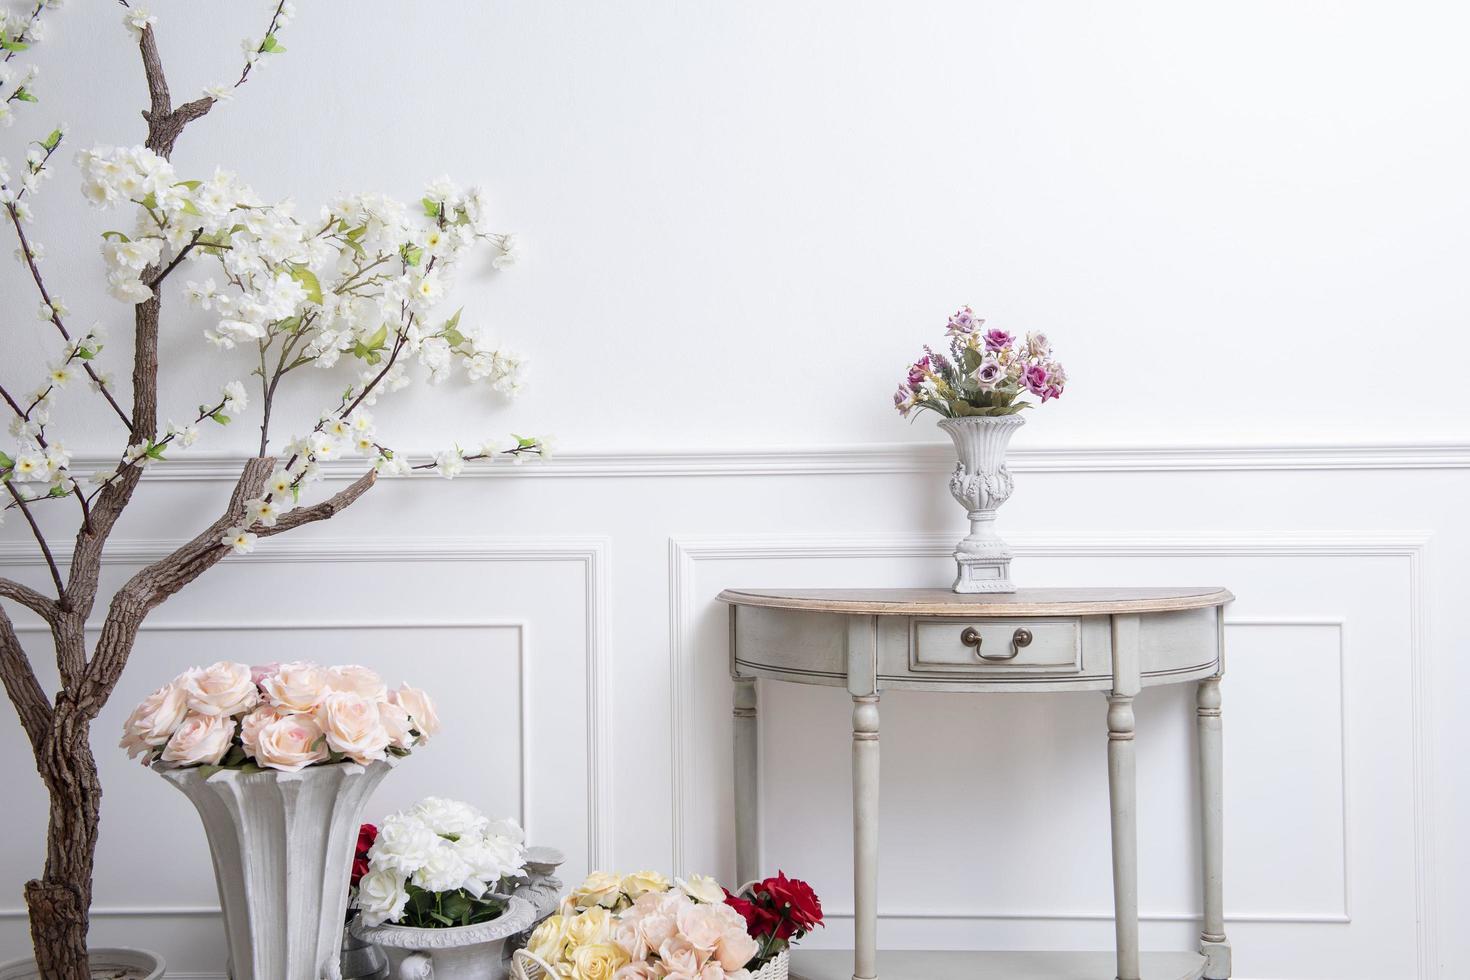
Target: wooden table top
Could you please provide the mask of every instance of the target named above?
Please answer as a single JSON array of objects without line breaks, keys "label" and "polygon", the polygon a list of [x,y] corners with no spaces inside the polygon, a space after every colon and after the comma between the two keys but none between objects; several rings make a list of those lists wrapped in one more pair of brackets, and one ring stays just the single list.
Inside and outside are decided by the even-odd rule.
[{"label": "wooden table top", "polygon": [[945,589],[727,589],[717,599],[733,605],[846,614],[980,618],[991,617],[1100,615],[1163,612],[1220,606],[1233,600],[1232,592],[1220,587],[1184,588],[1053,588],[1023,589],[1007,594],[957,594]]}]

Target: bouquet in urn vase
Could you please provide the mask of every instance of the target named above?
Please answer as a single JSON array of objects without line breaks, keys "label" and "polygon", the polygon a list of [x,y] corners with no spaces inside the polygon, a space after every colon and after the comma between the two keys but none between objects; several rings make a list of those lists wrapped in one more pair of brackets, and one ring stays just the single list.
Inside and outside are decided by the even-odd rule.
[{"label": "bouquet in urn vase", "polygon": [[953,440],[960,459],[949,482],[952,495],[968,512],[970,531],[956,546],[957,577],[952,590],[958,593],[1006,593],[1016,591],[1010,577],[1011,549],[993,528],[997,509],[1010,497],[1014,484],[1004,461],[1010,438],[1023,423],[1019,413],[1033,404],[1022,397],[1029,394],[1044,403],[1061,395],[1068,380],[1045,335],[1034,331],[1021,339],[1002,329],[984,329],[984,322],[967,305],[949,318],[949,356],[925,346],[924,355],[912,364],[893,398],[896,409],[906,417],[917,410],[930,410],[942,416],[939,425]]}]

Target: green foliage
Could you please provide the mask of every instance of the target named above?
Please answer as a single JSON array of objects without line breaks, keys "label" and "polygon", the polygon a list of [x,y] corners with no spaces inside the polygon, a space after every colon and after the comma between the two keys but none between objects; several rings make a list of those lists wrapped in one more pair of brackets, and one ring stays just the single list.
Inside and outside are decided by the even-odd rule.
[{"label": "green foliage", "polygon": [[63,133],[61,129],[56,129],[51,132],[46,139],[41,142],[42,148],[48,151],[53,151],[60,143],[63,137]]},{"label": "green foliage", "polygon": [[478,899],[463,889],[451,892],[437,893],[427,891],[410,883],[406,888],[409,898],[402,917],[397,924],[418,928],[450,928],[477,924],[493,920],[503,915],[505,904],[486,895]]},{"label": "green foliage", "polygon": [[284,53],[287,49],[280,44],[274,34],[270,34],[265,37],[258,49],[263,53]]},{"label": "green foliage", "polygon": [[442,210],[442,204],[427,197],[423,197],[422,202],[424,213],[427,217],[436,218],[440,217]]},{"label": "green foliage", "polygon": [[38,101],[37,97],[23,87],[19,87],[11,94],[10,98],[21,101],[33,103]]},{"label": "green foliage", "polygon": [[364,340],[356,342],[352,349],[353,355],[363,360],[370,365],[377,365],[382,359],[382,353],[386,348],[386,344],[388,333],[388,327],[386,322],[374,333]]},{"label": "green foliage", "polygon": [[319,305],[324,301],[321,287],[318,277],[304,264],[292,264],[291,277],[302,285],[306,292],[309,301]]}]

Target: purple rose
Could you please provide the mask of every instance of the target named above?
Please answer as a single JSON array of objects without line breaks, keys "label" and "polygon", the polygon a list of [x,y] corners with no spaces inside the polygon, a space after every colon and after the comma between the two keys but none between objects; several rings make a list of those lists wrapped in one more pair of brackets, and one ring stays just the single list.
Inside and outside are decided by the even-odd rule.
[{"label": "purple rose", "polygon": [[992,390],[1005,382],[1006,378],[1006,370],[999,362],[993,359],[987,359],[977,368],[976,377],[981,387],[988,390]]},{"label": "purple rose", "polygon": [[907,383],[912,387],[921,384],[931,372],[931,358],[928,354],[912,364],[908,372]]},{"label": "purple rose", "polygon": [[1000,329],[990,329],[984,335],[984,340],[987,351],[999,351],[1012,343],[1013,339],[1012,335]]},{"label": "purple rose", "polygon": [[912,396],[909,388],[905,385],[900,385],[894,395],[893,399],[895,409],[899,411],[901,415],[907,417],[913,407]]},{"label": "purple rose", "polygon": [[966,336],[972,334],[982,326],[984,322],[983,318],[977,318],[970,307],[965,306],[950,317],[947,332],[950,336]]},{"label": "purple rose", "polygon": [[1049,384],[1042,392],[1040,396],[1043,403],[1051,399],[1059,397],[1062,392],[1062,388],[1054,384]]},{"label": "purple rose", "polygon": [[1044,367],[1033,364],[1026,367],[1022,373],[1022,380],[1026,388],[1035,395],[1042,396],[1046,389],[1049,375]]}]

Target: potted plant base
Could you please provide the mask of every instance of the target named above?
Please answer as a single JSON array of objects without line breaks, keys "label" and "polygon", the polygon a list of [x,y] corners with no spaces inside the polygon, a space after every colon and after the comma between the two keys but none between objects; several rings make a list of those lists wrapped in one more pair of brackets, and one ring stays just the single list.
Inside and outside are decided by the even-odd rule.
[{"label": "potted plant base", "polygon": [[386,923],[369,927],[356,918],[350,927],[352,936],[383,948],[392,962],[392,976],[405,980],[505,980],[509,975],[505,947],[507,940],[531,926],[537,913],[530,901],[510,895],[493,895],[506,906],[501,915],[490,921],[473,925],[447,928],[417,928]]},{"label": "potted plant base", "polygon": [[[93,948],[88,951],[92,977],[96,980],[159,980],[164,977],[166,963],[163,957],[153,952],[130,948]],[[32,957],[26,957],[0,964],[0,980],[40,980],[40,974]]]}]

